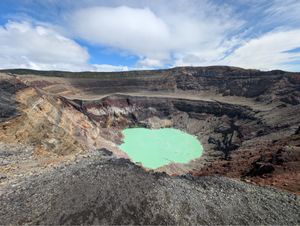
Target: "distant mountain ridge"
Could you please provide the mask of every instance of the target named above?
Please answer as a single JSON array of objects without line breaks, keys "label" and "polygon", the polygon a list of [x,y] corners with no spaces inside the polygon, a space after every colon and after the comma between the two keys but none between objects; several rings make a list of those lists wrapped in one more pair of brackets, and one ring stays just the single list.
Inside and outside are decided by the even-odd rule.
[{"label": "distant mountain ridge", "polygon": [[50,70],[43,70],[25,69],[19,68],[21,69],[4,69],[0,70],[0,72],[10,73],[20,75],[32,74],[35,75],[52,76],[67,77],[71,75],[80,77],[81,76],[87,76],[106,75],[110,75],[108,74],[114,75],[118,74],[125,75],[150,75],[154,73],[157,74],[173,72],[186,71],[194,71],[203,72],[207,71],[223,73],[240,73],[244,72],[246,74],[259,74],[257,73],[266,74],[285,74],[289,73],[294,74],[300,73],[300,72],[289,72],[281,70],[277,70],[263,71],[256,69],[245,69],[237,67],[229,66],[208,66],[202,67],[186,66],[181,67],[177,67],[166,69],[141,70],[124,71],[114,72],[96,72],[92,71],[72,72],[68,71]]}]

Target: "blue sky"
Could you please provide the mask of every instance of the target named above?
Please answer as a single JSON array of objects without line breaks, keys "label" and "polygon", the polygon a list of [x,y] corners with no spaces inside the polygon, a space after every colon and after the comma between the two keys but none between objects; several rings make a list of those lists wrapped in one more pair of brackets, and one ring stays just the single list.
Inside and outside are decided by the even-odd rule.
[{"label": "blue sky", "polygon": [[152,69],[185,66],[227,65],[265,70],[279,69],[291,71],[300,71],[300,0],[294,0],[147,0],[42,0],[0,0],[0,68],[27,68],[44,70],[97,71],[118,71],[140,69]]}]

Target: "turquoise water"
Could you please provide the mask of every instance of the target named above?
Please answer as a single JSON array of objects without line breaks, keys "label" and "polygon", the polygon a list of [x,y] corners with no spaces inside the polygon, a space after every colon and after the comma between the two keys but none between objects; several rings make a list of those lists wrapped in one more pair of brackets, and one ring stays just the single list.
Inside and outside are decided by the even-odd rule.
[{"label": "turquoise water", "polygon": [[141,163],[144,167],[154,169],[166,165],[170,163],[187,163],[192,160],[198,158],[202,155],[203,149],[201,144],[196,137],[179,130],[171,128],[156,129],[136,128],[130,128],[123,130],[124,139],[124,143],[119,147],[125,152],[126,152],[133,162]]}]

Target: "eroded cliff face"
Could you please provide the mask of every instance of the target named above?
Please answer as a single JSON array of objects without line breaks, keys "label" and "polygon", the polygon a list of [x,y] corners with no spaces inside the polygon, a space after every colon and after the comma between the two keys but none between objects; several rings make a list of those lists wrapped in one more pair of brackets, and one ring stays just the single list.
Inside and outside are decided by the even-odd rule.
[{"label": "eroded cliff face", "polygon": [[[80,111],[73,106],[72,102],[63,97],[45,93],[43,90],[39,90],[25,85],[15,78],[11,78],[5,81],[1,87],[2,90],[13,89],[10,87],[16,87],[17,91],[14,92],[14,96],[10,96],[12,104],[3,105],[2,110],[6,113],[0,126],[0,133],[1,147],[4,151],[3,158],[3,162],[1,166],[1,175],[8,179],[21,174],[25,174],[31,170],[36,171],[41,168],[58,164],[62,161],[69,160],[73,160],[75,155],[94,151],[98,148],[109,148],[114,150],[114,144],[104,139],[101,135],[101,128]],[[28,149],[28,155],[23,156],[22,148]],[[10,148],[13,152],[9,153]],[[22,89],[18,89],[21,85]],[[9,113],[9,117],[5,117]],[[9,155],[4,158],[6,154]]]},{"label": "eroded cliff face", "polygon": [[[16,70],[2,72],[0,79],[0,114],[0,184],[8,189],[14,182],[21,183],[23,177],[29,178],[46,174],[51,178],[52,170],[61,167],[64,172],[71,175],[68,165],[76,168],[84,160],[88,166],[90,160],[101,159],[99,164],[108,164],[108,172],[111,172],[110,163],[104,159],[129,158],[118,147],[123,138],[121,132],[125,128],[135,126],[153,128],[174,127],[196,135],[204,147],[204,153],[202,157],[187,164],[171,164],[155,170],[173,175],[206,176],[221,175],[256,184],[273,186],[299,194],[300,190],[300,116],[300,74],[277,71],[265,72],[228,67],[210,67],[206,68],[177,68],[168,70],[115,73],[83,73],[43,72]],[[93,215],[99,220],[99,212],[92,213],[80,208],[70,215],[62,216],[61,223],[88,222],[88,216]],[[47,221],[34,221],[33,217],[23,216],[30,222],[42,223]],[[160,220],[161,224],[167,219],[165,215]],[[179,223],[172,214],[168,217]],[[132,170],[133,163],[125,166]],[[14,223],[27,223],[21,219]],[[145,173],[145,179],[153,173]],[[85,217],[79,219],[78,213]],[[193,223],[198,222],[194,218]],[[148,169],[138,169],[144,171]]]},{"label": "eroded cliff face", "polygon": [[[275,153],[284,147],[282,140],[297,139],[296,131],[299,124],[299,74],[279,71],[265,72],[228,67],[210,67],[206,68],[178,68],[162,71],[155,71],[103,74],[71,74],[55,73],[56,77],[50,76],[45,72],[34,72],[39,75],[28,74],[24,75],[17,75],[27,72],[13,71],[17,74],[2,74],[2,84],[1,89],[6,102],[2,101],[6,106],[3,110],[1,137],[6,143],[30,145],[34,146],[35,153],[42,153],[54,156],[53,162],[59,156],[72,156],[76,153],[83,153],[105,147],[111,150],[118,156],[128,157],[118,149],[117,145],[122,142],[121,130],[127,127],[138,126],[154,128],[169,127],[174,127],[196,135],[204,146],[204,155],[199,159],[185,165],[175,164],[157,170],[173,174],[179,174],[191,172],[197,175],[223,174],[240,178],[246,175],[251,175],[250,171],[258,160],[270,149]],[[292,148],[296,154],[295,162],[299,161],[299,149],[295,143]],[[294,171],[296,167],[281,166],[288,171]],[[273,180],[266,179],[268,184],[275,184]],[[247,155],[255,156],[249,161]],[[270,169],[278,168],[272,163]],[[292,184],[294,176],[289,180]],[[236,160],[231,161],[234,155]]]}]

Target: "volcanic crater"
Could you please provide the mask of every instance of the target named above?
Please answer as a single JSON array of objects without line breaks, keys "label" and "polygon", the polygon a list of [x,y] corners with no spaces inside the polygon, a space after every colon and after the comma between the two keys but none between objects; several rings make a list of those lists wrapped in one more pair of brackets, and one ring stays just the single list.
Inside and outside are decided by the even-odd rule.
[{"label": "volcanic crater", "polygon": [[[287,207],[283,214],[297,214],[300,204],[297,195],[300,191],[300,74],[281,71],[262,71],[220,66],[210,67],[187,67],[153,71],[141,71],[110,73],[41,71],[25,70],[2,70],[0,77],[1,107],[0,130],[1,184],[3,188],[2,197],[11,212],[1,209],[1,222],[28,223],[45,223],[50,222],[75,224],[80,223],[140,223],[139,219],[145,219],[145,223],[216,223],[220,224],[233,223],[276,223],[281,222],[273,211],[263,222],[256,219],[258,213],[249,212],[244,222],[236,216],[239,211],[235,211],[233,220],[219,209],[214,213],[218,217],[199,215],[195,209],[200,208],[210,211],[207,206],[202,207],[190,200],[182,200],[179,209],[174,206],[161,215],[155,213],[151,198],[163,196],[163,201],[169,200],[170,206],[175,205],[174,197],[170,197],[169,191],[178,188],[175,192],[191,191],[191,197],[201,195],[201,191],[196,191],[198,187],[207,191],[208,185],[217,190],[206,196],[223,189],[242,189],[241,196],[249,200],[247,189],[253,190],[261,196],[271,197],[273,191],[281,197],[277,201],[271,198],[270,205],[277,206],[281,199],[287,202],[293,202],[293,212]],[[175,128],[196,136],[203,146],[204,151],[202,156],[186,164],[173,163],[153,170],[146,169],[130,162],[130,158],[118,147],[123,141],[122,129],[136,127],[155,129],[162,128]],[[45,202],[50,200],[56,208],[64,208],[74,202],[74,207],[64,213],[59,214],[58,221],[52,221],[57,211],[50,207],[50,213],[46,216],[42,209],[38,210],[38,200]],[[119,189],[129,192],[130,185],[120,188],[122,181],[141,188],[134,197],[138,198],[141,192],[147,193],[138,204],[119,193]],[[8,200],[21,200],[29,197],[34,204],[37,215],[33,216],[26,212],[21,213],[24,207],[9,204]],[[68,194],[63,204],[49,196],[41,198],[47,191],[60,197],[62,193],[50,182],[58,183],[63,177],[66,183],[62,186]],[[44,191],[37,185],[33,199],[30,192],[12,195],[7,191],[15,191],[17,183],[30,189],[42,181],[45,185]],[[107,184],[107,188],[102,188],[100,193],[92,188],[93,183],[96,187],[102,183]],[[189,211],[190,219],[186,219],[175,214],[184,211]],[[127,210],[114,210],[119,202],[125,203]],[[140,213],[137,208],[146,208],[150,213]],[[299,222],[299,218],[291,216],[291,223]],[[259,187],[255,185],[276,187],[278,189]],[[259,198],[252,201],[263,205]],[[166,207],[160,201],[157,208]],[[79,174],[80,181],[71,177]],[[94,167],[88,176],[87,169]],[[90,177],[95,177],[98,181],[92,181]],[[285,192],[291,192],[288,199]],[[248,202],[248,209],[254,208]],[[109,186],[116,187],[113,192]],[[104,194],[110,190],[113,194]],[[84,193],[84,183],[87,187]],[[138,212],[142,215],[136,218]],[[230,204],[235,205],[233,200]]]}]

